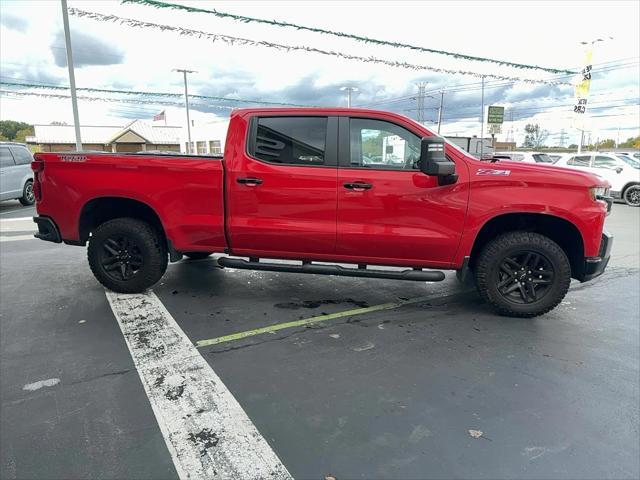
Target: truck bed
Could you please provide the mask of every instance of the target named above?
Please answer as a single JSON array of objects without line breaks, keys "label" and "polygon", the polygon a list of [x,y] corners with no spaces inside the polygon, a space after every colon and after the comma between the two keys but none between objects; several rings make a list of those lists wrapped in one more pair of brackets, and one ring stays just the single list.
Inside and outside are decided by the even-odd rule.
[{"label": "truck bed", "polygon": [[140,154],[119,154],[86,152],[46,153],[35,154],[35,161],[44,163],[44,169],[38,173],[42,189],[38,210],[41,216],[50,216],[56,219],[62,240],[72,243],[86,241],[88,233],[83,232],[82,213],[88,209],[96,207],[103,200],[117,198],[133,199],[148,205],[158,218],[174,248],[183,251],[198,250],[223,251],[226,246],[224,231],[224,170],[222,156],[211,156]]}]

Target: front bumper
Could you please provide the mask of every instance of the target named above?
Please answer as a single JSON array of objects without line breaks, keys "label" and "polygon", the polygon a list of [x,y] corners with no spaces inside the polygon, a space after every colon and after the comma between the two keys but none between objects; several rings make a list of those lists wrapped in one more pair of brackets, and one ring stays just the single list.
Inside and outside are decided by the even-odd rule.
[{"label": "front bumper", "polygon": [[585,258],[584,268],[582,278],[579,279],[582,283],[593,279],[601,275],[607,266],[610,259],[610,255],[613,241],[613,236],[607,232],[603,230],[599,254],[597,257],[589,257]]},{"label": "front bumper", "polygon": [[34,238],[35,237],[42,240],[49,241],[56,243],[61,243],[62,241],[58,227],[52,219],[48,217],[38,216],[33,217],[33,221],[37,224],[38,228],[38,233],[34,234]]}]

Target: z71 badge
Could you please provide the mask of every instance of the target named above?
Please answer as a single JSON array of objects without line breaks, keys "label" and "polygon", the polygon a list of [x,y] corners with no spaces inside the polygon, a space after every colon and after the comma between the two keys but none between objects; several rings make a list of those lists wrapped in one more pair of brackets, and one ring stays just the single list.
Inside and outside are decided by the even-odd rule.
[{"label": "z71 badge", "polygon": [[476,175],[491,175],[506,176],[510,175],[510,170],[488,169],[478,169],[476,173]]}]

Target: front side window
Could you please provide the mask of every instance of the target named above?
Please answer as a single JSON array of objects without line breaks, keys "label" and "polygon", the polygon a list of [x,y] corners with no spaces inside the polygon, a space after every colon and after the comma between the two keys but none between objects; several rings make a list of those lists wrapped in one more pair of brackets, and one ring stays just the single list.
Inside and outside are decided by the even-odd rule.
[{"label": "front side window", "polygon": [[325,164],[325,152],[328,117],[266,117],[257,119],[257,130],[252,155],[257,158],[266,162],[297,165],[320,166]]},{"label": "front side window", "polygon": [[351,167],[360,167],[377,169],[417,170],[420,156],[421,141],[420,137],[401,127],[392,123],[378,120],[352,118],[350,122],[350,146],[351,152],[350,163]]},{"label": "front side window", "polygon": [[591,159],[590,155],[577,155],[579,156],[574,156],[566,163],[569,165],[587,167],[591,166],[590,165],[590,159]]},{"label": "front side window", "polygon": [[594,168],[603,168],[614,169],[619,166],[617,159],[605,156],[599,155],[594,158]]},{"label": "front side window", "polygon": [[7,147],[0,147],[0,166],[1,168],[13,166],[15,165],[12,154],[11,153]]},{"label": "front side window", "polygon": [[204,155],[207,153],[206,150],[206,142],[204,141],[198,141],[196,142],[197,154],[200,155]]}]

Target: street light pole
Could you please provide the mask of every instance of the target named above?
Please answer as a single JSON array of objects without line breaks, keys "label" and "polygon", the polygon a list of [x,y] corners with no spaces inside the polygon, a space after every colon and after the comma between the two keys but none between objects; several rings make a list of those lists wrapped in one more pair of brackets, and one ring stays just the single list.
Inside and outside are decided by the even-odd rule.
[{"label": "street light pole", "polygon": [[82,151],[82,146],[78,108],[77,101],[74,68],[68,16],[67,4],[67,0],[61,0],[66,51],[68,69],[69,75],[70,89],[73,113],[76,145],[76,151]]},{"label": "street light pole", "polygon": [[185,95],[185,104],[186,108],[187,128],[188,137],[187,148],[187,154],[193,153],[191,150],[192,141],[191,143],[191,133],[190,128],[191,126],[189,109],[188,92],[187,73],[197,73],[196,71],[183,69],[174,69],[173,71],[179,72],[183,72]]},{"label": "street light pole", "polygon": [[347,93],[347,104],[348,108],[351,108],[351,104],[352,92],[357,92],[358,88],[357,87],[349,86],[343,86],[345,87],[341,87],[341,91],[346,91]]}]

